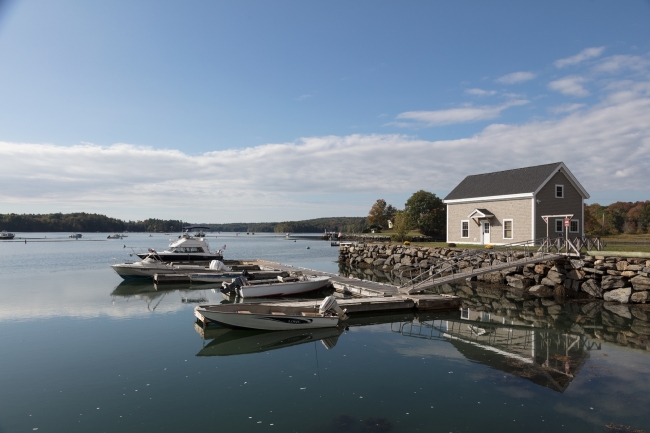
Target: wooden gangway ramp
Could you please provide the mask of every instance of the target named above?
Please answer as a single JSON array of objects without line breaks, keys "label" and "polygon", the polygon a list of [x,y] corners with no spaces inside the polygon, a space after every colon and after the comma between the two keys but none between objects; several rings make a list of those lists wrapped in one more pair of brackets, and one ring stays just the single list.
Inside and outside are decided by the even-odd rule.
[{"label": "wooden gangway ramp", "polygon": [[[407,310],[442,310],[459,308],[461,301],[457,296],[430,294],[413,294],[401,293],[398,287],[393,285],[352,278],[346,277],[336,274],[263,260],[256,261],[262,270],[272,271],[271,270],[291,272],[300,271],[307,274],[329,276],[333,287],[337,292],[351,297],[337,300],[340,306],[347,309],[349,314]],[[288,301],[274,302],[272,304],[290,307],[301,306],[309,306],[320,303],[321,299],[308,301]]]},{"label": "wooden gangway ramp", "polygon": [[400,292],[405,294],[416,293],[439,286],[463,280],[487,273],[497,272],[512,268],[565,258],[566,254],[540,254],[538,255],[505,262],[494,262],[488,266],[480,267],[476,268],[472,267],[466,270],[458,270],[457,265],[454,261],[450,261],[446,267],[442,267],[436,271],[430,271],[412,279],[410,282],[398,288]]}]

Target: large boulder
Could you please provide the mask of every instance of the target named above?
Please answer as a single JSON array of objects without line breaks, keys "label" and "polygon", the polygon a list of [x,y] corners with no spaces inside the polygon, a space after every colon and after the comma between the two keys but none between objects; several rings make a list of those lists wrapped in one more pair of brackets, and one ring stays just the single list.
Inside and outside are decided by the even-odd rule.
[{"label": "large boulder", "polygon": [[546,277],[544,277],[540,282],[540,284],[550,287],[555,287],[556,283],[550,279]]},{"label": "large boulder", "polygon": [[609,290],[621,288],[626,287],[628,281],[623,277],[617,276],[613,276],[607,275],[609,276],[604,276],[601,282],[601,286],[603,290]]},{"label": "large boulder", "polygon": [[535,273],[542,275],[546,275],[550,268],[550,267],[544,264],[536,264],[534,268]]},{"label": "large boulder", "polygon": [[504,282],[504,277],[502,273],[497,271],[498,272],[492,272],[476,276],[479,281],[489,282],[487,283],[503,284]]},{"label": "large boulder", "polygon": [[550,280],[555,284],[562,284],[566,278],[566,276],[556,271],[552,270],[551,270],[547,273],[546,278]]},{"label": "large boulder", "polygon": [[603,299],[606,301],[610,301],[622,303],[627,303],[629,302],[632,290],[632,289],[628,287],[626,288],[621,288],[608,291],[603,294]]},{"label": "large boulder", "polygon": [[581,290],[593,297],[598,298],[603,298],[602,289],[593,279],[590,279],[581,284]]},{"label": "large boulder", "polygon": [[635,291],[645,291],[650,290],[650,278],[641,276],[636,276],[630,280]]}]

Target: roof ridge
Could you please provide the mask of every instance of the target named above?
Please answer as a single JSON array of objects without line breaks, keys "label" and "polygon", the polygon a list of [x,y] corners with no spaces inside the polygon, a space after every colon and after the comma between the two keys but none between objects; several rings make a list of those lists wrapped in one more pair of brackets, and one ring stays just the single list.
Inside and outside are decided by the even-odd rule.
[{"label": "roof ridge", "polygon": [[483,175],[494,174],[503,173],[511,171],[525,170],[529,169],[534,168],[549,166],[556,166],[564,163],[560,161],[560,162],[551,163],[525,167],[521,167],[512,169],[497,171],[493,172],[481,173],[471,175],[467,175],[466,177],[475,176],[479,176]]}]

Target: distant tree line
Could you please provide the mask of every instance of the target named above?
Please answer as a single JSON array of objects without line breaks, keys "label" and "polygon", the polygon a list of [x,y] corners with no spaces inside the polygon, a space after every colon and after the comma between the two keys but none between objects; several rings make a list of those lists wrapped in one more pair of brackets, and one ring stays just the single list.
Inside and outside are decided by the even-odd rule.
[{"label": "distant tree line", "polygon": [[98,214],[93,214],[81,212],[65,214],[61,213],[45,214],[0,214],[0,229],[16,232],[121,232],[125,231],[136,232],[157,232],[180,231],[182,222],[178,220],[147,219],[142,221],[125,221]]},{"label": "distant tree line", "polygon": [[628,202],[619,202],[613,203],[607,206],[603,206],[597,203],[585,206],[585,232],[589,235],[598,235],[635,234],[646,234],[650,233],[650,200],[646,201]]},{"label": "distant tree line", "polygon": [[[136,232],[180,232],[182,226],[198,225],[178,220],[147,219],[142,221],[125,221],[103,215],[80,212],[67,214],[60,213],[46,214],[0,214],[0,229],[15,232],[121,232],[125,231]],[[333,217],[299,221],[252,223],[206,224],[199,224],[210,227],[214,231],[237,232],[266,232],[321,233],[325,231],[333,231],[351,233],[363,231],[368,225],[365,217]]]},{"label": "distant tree line", "polygon": [[366,218],[362,217],[332,217],[328,218],[322,218],[300,221],[290,221],[277,223],[274,229],[275,232],[284,233],[282,232],[305,233],[317,233],[326,231],[350,233],[358,233],[363,231],[368,225]]}]

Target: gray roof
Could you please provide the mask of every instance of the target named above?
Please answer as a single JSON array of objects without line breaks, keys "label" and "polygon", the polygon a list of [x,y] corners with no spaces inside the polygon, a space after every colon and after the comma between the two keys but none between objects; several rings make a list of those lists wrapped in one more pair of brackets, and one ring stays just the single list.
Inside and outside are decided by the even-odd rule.
[{"label": "gray roof", "polygon": [[473,175],[468,176],[449,193],[444,200],[453,200],[482,197],[529,193],[533,193],[549,178],[562,162],[555,163],[496,172]]}]

